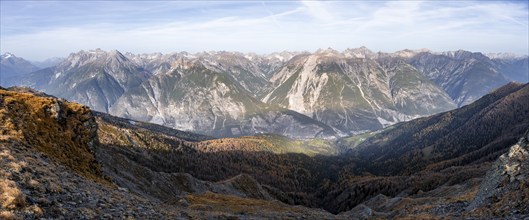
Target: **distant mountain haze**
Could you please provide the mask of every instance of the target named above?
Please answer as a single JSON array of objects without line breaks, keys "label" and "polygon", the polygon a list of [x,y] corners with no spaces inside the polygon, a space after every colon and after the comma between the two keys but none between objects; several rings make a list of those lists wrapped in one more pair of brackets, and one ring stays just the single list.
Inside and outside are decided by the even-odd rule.
[{"label": "distant mountain haze", "polygon": [[25,74],[39,70],[39,67],[36,66],[25,60],[10,53],[6,53],[0,56],[0,85],[3,85],[6,79],[18,76],[22,74]]}]

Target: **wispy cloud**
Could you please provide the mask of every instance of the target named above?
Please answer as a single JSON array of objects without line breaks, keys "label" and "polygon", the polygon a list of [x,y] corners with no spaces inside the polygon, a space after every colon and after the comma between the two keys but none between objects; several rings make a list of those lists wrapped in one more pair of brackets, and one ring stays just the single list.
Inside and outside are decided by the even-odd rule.
[{"label": "wispy cloud", "polygon": [[334,15],[327,9],[325,4],[324,2],[314,1],[302,1],[302,2],[304,6],[304,10],[311,16],[319,20],[327,22],[333,21],[336,19]]},{"label": "wispy cloud", "polygon": [[0,49],[31,59],[43,59],[53,56],[65,56],[70,52],[92,48],[115,49],[137,53],[156,52],[220,50],[232,50],[263,53],[284,50],[312,50],[329,47],[340,49],[363,46],[376,50],[389,51],[427,47],[434,50],[448,50],[463,49],[486,52],[505,51],[528,53],[529,47],[528,7],[527,2],[484,1],[480,2],[397,1],[379,2],[357,1],[298,1],[257,2],[253,1],[204,2],[180,1],[144,2],[140,1],[127,2],[107,1],[94,3],[89,1],[29,2],[0,1]]}]

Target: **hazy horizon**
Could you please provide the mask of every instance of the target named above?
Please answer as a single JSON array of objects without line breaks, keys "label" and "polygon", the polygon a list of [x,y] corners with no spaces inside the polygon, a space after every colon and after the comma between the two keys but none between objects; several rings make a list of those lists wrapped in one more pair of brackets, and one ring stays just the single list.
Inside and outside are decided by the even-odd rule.
[{"label": "hazy horizon", "polygon": [[[138,55],[145,54],[151,54],[160,53],[164,55],[169,54],[180,53],[184,52],[192,54],[202,53],[221,52],[228,52],[248,54],[256,54],[261,56],[265,56],[270,55],[276,53],[286,52],[303,53],[315,53],[320,50],[331,49],[336,50],[341,53],[348,49],[358,49],[366,46],[360,46],[358,47],[350,47],[343,50],[339,50],[330,47],[326,48],[319,48],[311,51],[307,50],[301,51],[285,50],[266,53],[244,52],[239,51],[219,50],[208,50],[192,52],[186,51],[176,51],[162,52],[158,51],[146,52],[135,53],[128,51],[124,51],[116,49],[105,49],[99,48],[83,49],[76,51],[72,51],[68,53],[63,56],[58,56],[48,57],[40,60],[28,59],[26,57],[20,56],[13,52],[0,50],[0,56],[8,53],[13,55],[27,60],[33,62],[43,62],[55,59],[65,59],[72,54],[78,53],[82,51],[88,52],[100,49],[106,52],[110,52],[116,50],[123,54],[130,53]],[[416,51],[427,51],[436,54],[440,54],[446,52],[454,52],[459,50],[468,51],[473,53],[478,52],[482,53],[487,56],[490,54],[500,54],[513,55],[516,57],[528,57],[529,55],[528,53],[523,54],[519,53],[509,52],[496,52],[484,53],[481,51],[476,51],[466,50],[462,48],[454,50],[446,51],[434,51],[427,48],[413,49],[406,48],[398,50],[392,51],[376,51],[366,47],[368,49],[375,53],[395,53],[401,51],[407,50]]]},{"label": "hazy horizon", "polygon": [[339,51],[364,46],[375,52],[393,52],[405,49],[415,50],[425,48],[435,52],[452,51],[460,49],[476,52],[491,53],[507,52],[522,55],[529,54],[528,2],[515,1],[471,1],[449,2],[419,1],[387,1],[383,2],[347,1],[322,2],[318,1],[292,1],[270,2],[238,1],[211,2],[171,1],[147,2],[142,1],[58,2],[1,1],[0,42],[2,53],[9,52],[29,60],[39,61],[54,57],[65,57],[74,52],[99,48],[108,51],[115,49],[122,52],[141,53],[167,53],[185,51],[192,53],[207,51],[233,51],[262,54],[285,51],[313,51],[330,47]]}]

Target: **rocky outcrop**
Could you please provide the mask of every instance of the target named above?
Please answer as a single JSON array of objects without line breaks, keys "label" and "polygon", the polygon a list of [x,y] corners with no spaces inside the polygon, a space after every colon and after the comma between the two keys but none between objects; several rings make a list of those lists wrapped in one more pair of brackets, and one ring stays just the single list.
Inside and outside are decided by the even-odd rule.
[{"label": "rocky outcrop", "polygon": [[467,209],[472,215],[485,216],[492,215],[500,217],[506,217],[513,218],[523,216],[529,216],[529,129],[523,137],[495,162],[492,168],[485,177],[475,198]]},{"label": "rocky outcrop", "polygon": [[85,106],[48,96],[37,96],[30,93],[22,93],[4,90],[0,90],[0,118],[2,125],[0,128],[2,135],[0,139],[6,141],[13,142],[32,147],[49,156],[51,159],[61,163],[71,168],[83,176],[94,178],[101,178],[100,168],[95,159],[93,154],[97,145],[97,126],[89,108]]}]

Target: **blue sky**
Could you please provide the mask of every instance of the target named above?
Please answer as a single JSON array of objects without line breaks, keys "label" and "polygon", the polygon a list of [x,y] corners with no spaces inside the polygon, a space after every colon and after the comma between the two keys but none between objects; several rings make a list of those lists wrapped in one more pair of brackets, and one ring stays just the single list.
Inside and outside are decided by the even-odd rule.
[{"label": "blue sky", "polygon": [[164,53],[182,51],[194,52],[218,50],[264,53],[287,50],[308,51],[330,47],[340,50],[365,46],[375,51],[393,52],[398,50],[428,48],[434,51],[444,51],[461,49],[484,52],[512,52],[520,54],[529,54],[528,1],[374,1],[228,1],[222,2],[186,1],[7,1],[1,0],[0,5],[0,52],[11,52],[18,56],[33,60],[41,60],[51,57],[65,57],[71,52],[99,48],[107,50],[117,49],[123,52],[143,53],[158,52]]}]

